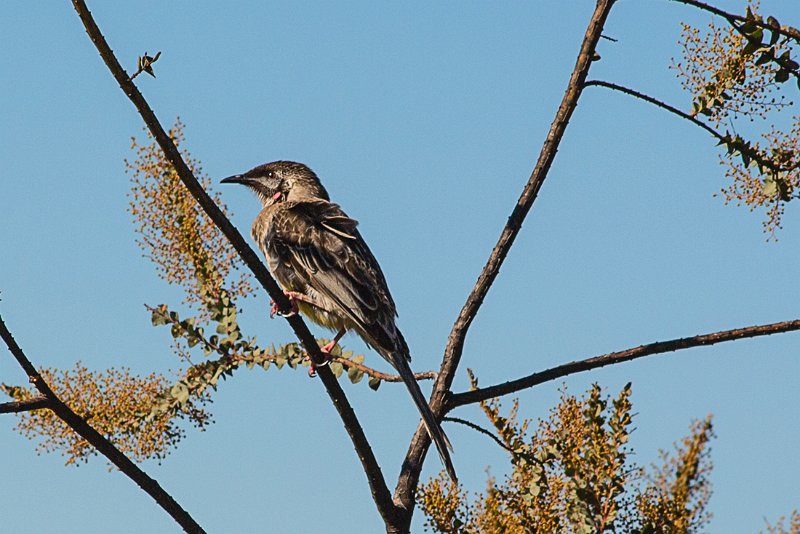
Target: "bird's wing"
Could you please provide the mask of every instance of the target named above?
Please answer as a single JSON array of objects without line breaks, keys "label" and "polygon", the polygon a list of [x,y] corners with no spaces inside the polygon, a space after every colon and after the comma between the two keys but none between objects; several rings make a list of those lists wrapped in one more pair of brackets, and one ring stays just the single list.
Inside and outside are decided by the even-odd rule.
[{"label": "bird's wing", "polygon": [[[345,315],[367,332],[372,333],[376,326],[381,326],[384,334],[394,338],[392,327],[396,309],[382,272],[376,260],[357,230],[357,221],[348,217],[338,205],[322,200],[285,201],[273,217],[268,239],[268,248],[305,283],[336,303]],[[391,349],[391,343],[387,347],[380,332],[374,332],[375,341],[384,348]]]}]

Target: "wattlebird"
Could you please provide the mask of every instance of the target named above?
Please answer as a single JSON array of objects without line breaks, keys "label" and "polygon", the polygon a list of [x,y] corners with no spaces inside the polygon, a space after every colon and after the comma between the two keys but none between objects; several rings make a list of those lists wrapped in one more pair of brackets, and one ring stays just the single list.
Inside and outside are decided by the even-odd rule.
[{"label": "wattlebird", "polygon": [[223,179],[221,183],[238,183],[249,187],[261,200],[263,208],[252,225],[252,236],[265,256],[270,269],[294,307],[314,322],[337,332],[334,339],[321,350],[328,354],[347,330],[353,330],[395,368],[408,389],[422,417],[422,421],[437,448],[443,464],[454,481],[456,476],[449,452],[452,448],[441,427],[436,420],[411,370],[409,348],[395,322],[397,312],[381,268],[357,229],[357,221],[347,216],[337,204],[331,203],[327,192],[314,172],[304,164],[286,161],[277,161],[256,167],[244,173]]}]

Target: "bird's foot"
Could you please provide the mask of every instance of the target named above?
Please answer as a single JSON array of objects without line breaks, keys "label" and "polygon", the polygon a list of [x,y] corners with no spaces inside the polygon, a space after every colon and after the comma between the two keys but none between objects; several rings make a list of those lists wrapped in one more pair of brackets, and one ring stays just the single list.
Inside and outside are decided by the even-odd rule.
[{"label": "bird's foot", "polygon": [[325,366],[328,365],[333,358],[332,353],[333,348],[337,345],[339,341],[346,331],[342,328],[337,334],[332,341],[321,347],[320,350],[324,359],[324,363],[317,365],[312,360],[310,364],[308,373],[311,378],[315,377],[317,367]]},{"label": "bird's foot", "polygon": [[320,350],[323,354],[328,356],[329,359],[334,347],[338,344],[338,339],[334,339],[322,347],[321,346]]},{"label": "bird's foot", "polygon": [[331,342],[326,344],[318,349],[322,353],[322,357],[326,360],[324,362],[318,365],[314,364],[314,360],[311,360],[311,365],[308,366],[308,376],[314,378],[317,374],[317,367],[323,367],[329,364],[334,357],[331,353],[336,345],[342,337],[346,331],[344,328],[341,328]]},{"label": "bird's foot", "polygon": [[297,302],[299,300],[303,300],[303,295],[302,294],[290,291],[284,291],[284,294],[289,300],[291,307],[289,312],[282,312],[274,300],[271,299],[270,303],[271,305],[270,318],[274,318],[276,314],[282,317],[289,317],[297,314],[299,310]]},{"label": "bird's foot", "polygon": [[329,350],[325,350],[324,347],[320,349],[324,358],[324,362],[318,365],[311,361],[309,366],[308,375],[311,379],[312,378],[316,377],[317,372],[316,371],[318,367],[323,367],[329,365],[333,358]]}]

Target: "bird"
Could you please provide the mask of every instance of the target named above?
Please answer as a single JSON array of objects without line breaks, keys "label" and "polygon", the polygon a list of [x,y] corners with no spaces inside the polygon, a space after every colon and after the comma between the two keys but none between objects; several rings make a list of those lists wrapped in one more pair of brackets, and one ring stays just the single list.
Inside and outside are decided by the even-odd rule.
[{"label": "bird", "polygon": [[246,172],[225,178],[220,183],[245,185],[256,194],[262,205],[262,209],[252,224],[251,235],[266,258],[268,267],[292,303],[293,309],[300,312],[316,324],[337,332],[333,340],[321,349],[327,355],[347,331],[354,331],[396,369],[409,392],[422,418],[423,423],[437,449],[443,465],[454,482],[458,480],[450,455],[452,446],[429,406],[410,367],[410,350],[396,323],[397,309],[380,266],[357,228],[358,222],[347,215],[338,204],[332,203],[328,193],[315,173],[306,164],[290,161],[275,161],[260,165]]}]

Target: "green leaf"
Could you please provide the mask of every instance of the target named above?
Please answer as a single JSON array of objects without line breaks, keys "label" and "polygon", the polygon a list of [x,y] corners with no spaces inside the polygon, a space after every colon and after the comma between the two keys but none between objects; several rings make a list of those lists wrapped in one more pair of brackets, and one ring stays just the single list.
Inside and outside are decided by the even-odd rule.
[{"label": "green leaf", "polygon": [[757,50],[761,47],[762,43],[760,39],[749,39],[742,51],[742,55],[751,55]]},{"label": "green leaf", "polygon": [[771,198],[775,197],[778,193],[778,184],[772,177],[768,177],[763,180],[762,187],[763,192],[766,196]]},{"label": "green leaf", "polygon": [[368,382],[368,386],[373,390],[376,391],[378,390],[380,386],[382,381],[380,378],[374,377],[370,377]]},{"label": "green leaf", "polygon": [[178,402],[182,404],[188,400],[189,396],[189,390],[183,383],[179,383],[174,385],[171,389],[171,394],[174,399]]},{"label": "green leaf", "polygon": [[364,375],[364,372],[359,369],[355,368],[350,368],[348,371],[348,377],[353,384],[360,382]]},{"label": "green leaf", "polygon": [[751,21],[749,21],[739,26],[738,30],[739,29],[743,34],[749,35],[755,31],[758,27],[755,22]]},{"label": "green leaf", "polygon": [[766,24],[770,26],[771,28],[780,29],[781,26],[778,20],[773,16],[768,16],[766,20]]},{"label": "green leaf", "polygon": [[784,69],[779,69],[775,74],[775,81],[779,83],[783,83],[787,81],[789,78],[789,71]]},{"label": "green leaf", "polygon": [[161,305],[152,311],[151,320],[153,326],[159,326],[163,325],[168,324],[169,321],[165,315],[164,310]]},{"label": "green leaf", "polygon": [[773,59],[772,50],[773,49],[769,49],[768,51],[763,52],[755,62],[756,65],[763,65],[767,63]]}]

